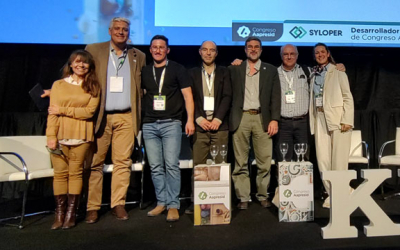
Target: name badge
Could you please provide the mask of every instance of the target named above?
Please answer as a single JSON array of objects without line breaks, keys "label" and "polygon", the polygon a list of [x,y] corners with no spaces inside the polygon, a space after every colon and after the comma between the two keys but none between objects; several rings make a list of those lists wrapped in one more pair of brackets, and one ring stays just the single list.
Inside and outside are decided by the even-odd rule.
[{"label": "name badge", "polygon": [[214,109],[214,97],[208,97],[204,96],[204,110],[209,111],[213,111]]},{"label": "name badge", "polygon": [[288,90],[290,91],[286,91],[285,94],[285,100],[287,104],[294,104],[295,102],[295,91]]},{"label": "name badge", "polygon": [[123,77],[110,77],[110,92],[116,92],[120,93],[123,92]]},{"label": "name badge", "polygon": [[321,97],[316,97],[315,101],[316,100],[315,104],[316,102],[316,107],[322,107],[323,105],[323,98]]},{"label": "name badge", "polygon": [[166,96],[164,95],[156,95],[158,96],[154,96],[153,105],[153,110],[160,111],[165,111],[166,105]]}]

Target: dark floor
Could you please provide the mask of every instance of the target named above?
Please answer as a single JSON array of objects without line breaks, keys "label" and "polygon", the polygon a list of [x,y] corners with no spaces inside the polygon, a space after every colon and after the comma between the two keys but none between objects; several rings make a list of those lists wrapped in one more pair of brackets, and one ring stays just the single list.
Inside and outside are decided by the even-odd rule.
[{"label": "dark floor", "polygon": [[[326,226],[329,220],[329,210],[321,208],[322,203],[319,199],[315,205],[315,221],[302,223],[286,223],[278,222],[277,208],[264,209],[257,203],[252,203],[247,211],[234,210],[231,224],[218,226],[193,226],[193,217],[183,214],[184,209],[189,205],[182,201],[181,217],[179,222],[173,223],[166,223],[166,214],[152,218],[145,216],[152,207],[150,206],[143,210],[134,205],[128,206],[130,218],[128,221],[117,221],[106,208],[98,223],[90,225],[81,221],[74,229],[52,231],[50,228],[53,218],[51,214],[32,217],[26,220],[26,227],[21,230],[12,227],[0,226],[0,250],[13,249],[83,249],[87,250],[114,249],[250,249],[400,249],[400,236],[367,238],[363,233],[363,225],[369,224],[368,218],[364,216],[360,210],[356,210],[351,217],[351,224],[359,229],[359,238],[347,239],[324,240],[321,236],[321,227]],[[376,201],[395,223],[400,223],[400,199],[381,200],[376,195]]]}]

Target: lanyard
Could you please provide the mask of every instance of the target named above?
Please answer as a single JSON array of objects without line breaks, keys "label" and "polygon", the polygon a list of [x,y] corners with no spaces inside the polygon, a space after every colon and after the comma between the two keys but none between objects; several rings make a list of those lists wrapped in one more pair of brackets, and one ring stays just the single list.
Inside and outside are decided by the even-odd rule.
[{"label": "lanyard", "polygon": [[209,78],[209,76],[204,67],[203,66],[203,71],[204,75],[207,85],[209,92],[209,96],[211,96],[211,94],[214,82],[215,74],[215,67],[217,66],[214,66],[214,69],[211,74]]},{"label": "lanyard", "polygon": [[283,68],[282,69],[283,74],[285,78],[285,79],[289,86],[289,90],[292,90],[293,83],[294,81],[294,77],[295,71],[292,72],[292,76],[289,80],[288,76],[288,72],[287,74]]},{"label": "lanyard", "polygon": [[112,61],[113,65],[116,70],[116,76],[118,76],[118,72],[122,67],[125,61],[127,53],[125,52],[127,51],[123,51],[123,58],[119,63],[117,68],[114,57],[112,54],[111,49],[110,51],[110,57]]},{"label": "lanyard", "polygon": [[154,63],[153,66],[153,75],[155,83],[159,86],[159,94],[161,97],[161,91],[163,86],[164,80],[166,69],[168,65],[168,59],[165,66],[165,67],[162,72],[159,85],[157,83],[156,77]]}]

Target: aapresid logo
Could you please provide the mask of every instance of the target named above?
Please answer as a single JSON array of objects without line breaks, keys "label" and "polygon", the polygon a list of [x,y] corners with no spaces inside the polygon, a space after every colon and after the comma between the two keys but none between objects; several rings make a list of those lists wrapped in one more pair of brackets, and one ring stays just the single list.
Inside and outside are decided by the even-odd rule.
[{"label": "aapresid logo", "polygon": [[272,42],[276,41],[282,37],[283,33],[283,23],[273,22],[272,23],[266,22],[252,22],[236,21],[232,21],[232,41],[245,41],[248,37],[253,36],[258,38],[262,41]]},{"label": "aapresid logo", "polygon": [[246,26],[242,26],[238,28],[237,32],[240,37],[245,38],[249,36],[250,34],[250,29]]},{"label": "aapresid logo", "polygon": [[207,197],[207,193],[203,191],[201,192],[200,192],[198,196],[200,198],[198,199],[205,200]]},{"label": "aapresid logo", "polygon": [[291,197],[292,193],[291,190],[287,189],[283,192],[283,193],[286,198],[287,198]]},{"label": "aapresid logo", "polygon": [[300,39],[302,38],[307,34],[306,30],[300,26],[296,26],[289,32],[295,39],[300,38]]}]

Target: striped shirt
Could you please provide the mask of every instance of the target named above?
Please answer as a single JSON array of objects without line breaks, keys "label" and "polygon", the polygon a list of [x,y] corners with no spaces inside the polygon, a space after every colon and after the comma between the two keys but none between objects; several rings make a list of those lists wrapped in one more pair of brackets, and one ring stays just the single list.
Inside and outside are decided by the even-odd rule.
[{"label": "striped shirt", "polygon": [[[281,88],[281,96],[282,94],[281,103],[281,116],[288,118],[306,115],[308,112],[310,91],[309,89],[309,85],[307,81],[307,77],[302,68],[297,63],[292,70],[288,71],[283,69],[282,65],[278,68],[278,72],[280,80]],[[289,91],[289,90],[294,91],[295,93],[295,103],[286,103],[285,93]],[[293,83],[290,90],[290,84],[292,78],[293,79]]]}]

